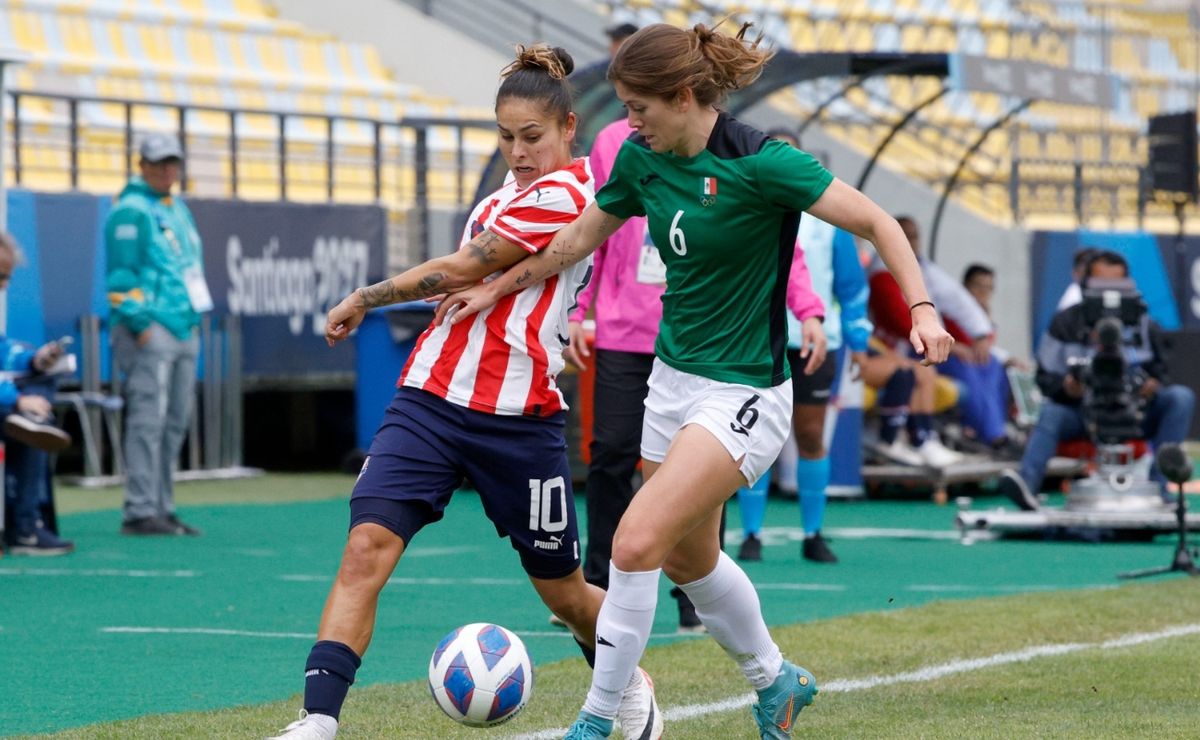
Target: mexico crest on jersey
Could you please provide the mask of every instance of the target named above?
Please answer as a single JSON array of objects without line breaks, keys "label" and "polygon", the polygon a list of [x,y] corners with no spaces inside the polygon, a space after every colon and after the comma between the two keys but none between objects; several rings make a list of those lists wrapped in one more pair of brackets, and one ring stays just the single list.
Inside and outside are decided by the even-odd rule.
[{"label": "mexico crest on jersey", "polygon": [[717,196],[718,185],[716,177],[702,177],[700,200],[701,204],[706,207],[714,204]]}]

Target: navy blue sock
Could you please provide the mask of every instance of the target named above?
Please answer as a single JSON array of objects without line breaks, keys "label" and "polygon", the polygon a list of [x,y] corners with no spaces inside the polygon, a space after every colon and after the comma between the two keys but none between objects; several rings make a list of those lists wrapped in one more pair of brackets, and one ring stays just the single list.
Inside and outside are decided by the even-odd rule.
[{"label": "navy blue sock", "polygon": [[310,652],[305,669],[304,709],[311,714],[323,714],[338,718],[349,688],[353,684],[357,668],[361,665],[361,658],[346,645],[335,641],[317,641]]},{"label": "navy blue sock", "polygon": [[919,447],[923,444],[932,436],[933,430],[933,422],[931,414],[910,414],[908,421],[908,431],[914,447]]},{"label": "navy blue sock", "polygon": [[905,368],[895,372],[880,391],[876,404],[883,423],[880,434],[881,442],[890,445],[896,438],[900,429],[906,425],[908,418],[908,408],[915,382],[914,372]]}]

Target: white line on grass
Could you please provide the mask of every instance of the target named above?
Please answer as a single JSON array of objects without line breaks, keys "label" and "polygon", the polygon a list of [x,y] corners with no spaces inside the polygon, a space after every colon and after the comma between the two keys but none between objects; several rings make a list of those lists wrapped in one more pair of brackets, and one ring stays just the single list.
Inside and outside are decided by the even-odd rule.
[{"label": "white line on grass", "polygon": [[262,632],[228,629],[206,628],[176,628],[154,627],[116,626],[100,628],[100,632],[104,633],[127,634],[192,634],[268,638],[315,639],[316,633]]},{"label": "white line on grass", "polygon": [[862,539],[885,538],[903,539],[959,540],[961,536],[957,530],[933,530],[910,528],[841,527],[843,528],[829,528],[824,530],[829,538]]},{"label": "white line on grass", "polygon": [[0,576],[20,576],[115,577],[148,578],[190,578],[197,577],[200,573],[190,570],[134,570],[112,569],[77,569],[27,568],[0,568]]},{"label": "white line on grass", "polygon": [[[909,672],[882,676],[873,676],[861,679],[836,679],[820,685],[821,693],[836,693],[858,691],[901,683],[924,682],[959,673],[969,672],[993,667],[1093,649],[1110,650],[1200,633],[1200,624],[1187,624],[1148,633],[1133,633],[1099,643],[1071,643],[1042,645],[975,659],[955,660]],[[663,713],[665,721],[678,721],[740,709],[753,703],[756,698],[754,694],[746,694],[711,703],[687,705],[666,709]],[[517,735],[518,740],[550,740],[561,737],[567,727]]]}]

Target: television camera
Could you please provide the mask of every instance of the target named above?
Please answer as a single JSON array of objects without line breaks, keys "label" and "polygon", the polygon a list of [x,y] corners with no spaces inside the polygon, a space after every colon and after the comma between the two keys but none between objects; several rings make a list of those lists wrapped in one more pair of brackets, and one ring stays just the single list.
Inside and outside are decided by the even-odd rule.
[{"label": "television camera", "polygon": [[1141,438],[1145,401],[1138,391],[1149,376],[1137,366],[1153,357],[1146,318],[1147,307],[1140,293],[1130,279],[1090,280],[1083,292],[1081,342],[1093,348],[1090,356],[1072,361],[1070,371],[1084,388],[1081,407],[1089,437],[1096,449],[1093,474],[1072,484],[1066,503],[1067,509],[1138,510],[1163,506],[1159,488],[1137,465],[1131,440]]},{"label": "television camera", "polygon": [[[1148,376],[1139,368],[1153,358],[1155,349],[1151,343],[1146,304],[1130,280],[1104,281],[1092,279],[1084,290],[1079,333],[1074,342],[1090,349],[1085,356],[1070,364],[1069,373],[1084,387],[1081,407],[1088,436],[1096,450],[1090,475],[1073,482],[1063,507],[1041,506],[1034,510],[970,510],[971,499],[960,498],[956,522],[964,544],[1007,534],[1020,535],[1041,531],[1043,536],[1080,537],[1093,540],[1111,537],[1132,537],[1141,539],[1177,529],[1180,533],[1179,548],[1170,570],[1196,571],[1193,561],[1187,556],[1183,531],[1200,529],[1200,516],[1186,512],[1183,503],[1173,506],[1164,503],[1158,484],[1148,478],[1148,466],[1134,459],[1134,441],[1141,438],[1145,402],[1139,391]],[[1190,479],[1191,467],[1181,449],[1167,445],[1158,453],[1158,466],[1171,481]]]}]

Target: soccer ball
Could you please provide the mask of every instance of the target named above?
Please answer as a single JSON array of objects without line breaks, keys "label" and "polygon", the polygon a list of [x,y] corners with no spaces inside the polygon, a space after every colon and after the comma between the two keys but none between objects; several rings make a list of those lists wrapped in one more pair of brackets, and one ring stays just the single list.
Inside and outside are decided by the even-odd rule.
[{"label": "soccer ball", "polygon": [[523,643],[514,633],[498,625],[486,623],[473,623],[455,629],[441,640],[432,655],[429,666],[428,683],[435,702],[452,719],[471,727],[488,727],[508,721],[524,707],[532,692],[534,678],[531,661]]}]

